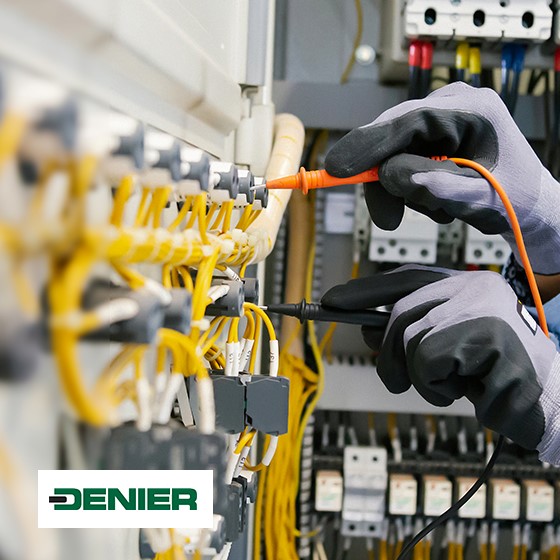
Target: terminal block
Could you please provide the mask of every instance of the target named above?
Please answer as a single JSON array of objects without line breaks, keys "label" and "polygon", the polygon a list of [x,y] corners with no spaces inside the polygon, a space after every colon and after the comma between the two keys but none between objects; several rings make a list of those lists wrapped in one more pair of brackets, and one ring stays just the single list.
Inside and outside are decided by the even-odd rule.
[{"label": "terminal block", "polygon": [[181,179],[181,155],[179,142],[171,136],[158,131],[151,130],[146,133],[145,142],[145,163],[148,168],[144,173],[143,180],[146,184],[154,186],[159,186],[177,182]]},{"label": "terminal block", "polygon": [[236,199],[236,206],[243,207],[254,203],[255,197],[255,192],[253,189],[255,181],[252,173],[248,170],[241,170],[241,168],[238,172],[239,182],[239,191],[238,195]]},{"label": "terminal block", "polygon": [[213,281],[212,286],[224,285],[229,287],[228,292],[213,303],[207,306],[206,311],[206,315],[214,317],[216,316],[239,317],[243,316],[243,304],[245,301],[244,282],[240,281],[225,279],[218,279]]},{"label": "terminal block", "polygon": [[115,128],[117,146],[112,151],[109,158],[111,174],[116,177],[122,177],[133,171],[137,171],[143,169],[144,165],[144,151],[145,135],[144,126],[133,119],[122,115],[113,115],[111,119],[119,124]]},{"label": "terminal block", "polygon": [[264,179],[255,177],[255,182],[258,186],[254,189],[254,197],[253,208],[256,210],[260,210],[266,208],[268,204],[269,192],[267,188],[264,184]]},{"label": "terminal block", "polygon": [[[83,305],[85,310],[92,310],[104,304],[114,302],[120,298],[134,302],[138,308],[134,317],[121,321],[117,321],[88,334],[86,338],[90,340],[148,344],[153,341],[158,330],[164,325],[165,317],[165,308],[159,296],[146,289],[133,290],[125,286],[115,284],[109,281],[97,278],[93,280],[87,288],[83,297]],[[184,301],[179,305],[176,298],[173,308],[175,316],[177,308],[185,309]]]},{"label": "terminal block", "polygon": [[116,470],[212,470],[214,478],[214,514],[223,514],[227,513],[227,491],[225,483],[226,461],[226,440],[222,434],[203,434],[174,425],[154,426],[147,432],[139,432],[134,425],[126,424],[113,429],[104,445],[101,463],[102,468]]},{"label": "terminal block", "polygon": [[213,186],[209,194],[210,201],[220,204],[232,200],[236,200],[239,194],[239,180],[238,169],[233,163],[219,162],[213,162],[210,167],[212,176],[212,182]]},{"label": "terminal block", "polygon": [[186,290],[182,289],[171,289],[169,292],[171,296],[171,301],[164,309],[164,321],[163,326],[187,335],[190,331],[192,313],[192,294]]},{"label": "terminal block", "polygon": [[[229,434],[240,433],[247,425],[261,432],[275,436],[281,435],[287,432],[289,397],[289,379],[282,377],[274,377],[259,375],[242,374],[238,376],[226,376],[221,372],[212,372],[211,378],[213,382],[216,407],[216,424],[220,429]],[[191,405],[196,422],[199,414],[197,390],[189,390]],[[187,381],[191,384],[196,384],[196,378],[191,378]]]},{"label": "terminal block", "polygon": [[175,193],[178,201],[182,201],[188,196],[194,196],[204,192],[208,192],[210,184],[210,158],[206,153],[198,149],[187,147],[182,147],[180,151],[181,165],[181,178],[177,181]]},{"label": "terminal block", "polygon": [[33,374],[40,356],[42,342],[41,338],[42,330],[40,322],[26,317],[16,310],[0,319],[0,381],[25,381]]}]

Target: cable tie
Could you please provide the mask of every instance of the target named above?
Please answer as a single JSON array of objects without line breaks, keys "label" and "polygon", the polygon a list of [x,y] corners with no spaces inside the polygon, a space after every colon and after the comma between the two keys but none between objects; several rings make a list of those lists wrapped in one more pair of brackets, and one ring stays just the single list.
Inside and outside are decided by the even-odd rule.
[{"label": "cable tie", "polygon": [[191,327],[200,329],[201,331],[205,331],[209,329],[210,327],[210,322],[208,319],[204,318],[203,319],[191,321]]}]

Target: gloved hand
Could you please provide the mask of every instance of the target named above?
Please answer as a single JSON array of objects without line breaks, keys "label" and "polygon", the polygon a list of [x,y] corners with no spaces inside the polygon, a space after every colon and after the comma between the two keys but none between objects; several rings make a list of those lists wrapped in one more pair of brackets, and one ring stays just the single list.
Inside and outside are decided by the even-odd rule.
[{"label": "gloved hand", "polygon": [[491,89],[475,89],[460,82],[439,89],[424,99],[405,102],[385,112],[372,123],[352,131],[339,141],[327,155],[325,167],[330,174],[341,177],[357,174],[380,164],[379,176],[381,184],[365,185],[366,202],[373,222],[382,229],[393,230],[399,225],[406,205],[441,223],[448,223],[457,217],[486,234],[502,234],[519,260],[512,232],[502,203],[492,187],[474,170],[459,167],[450,161],[438,162],[424,156],[456,156],[474,160],[488,168],[504,187],[518,216],[534,271],[543,274],[560,273],[560,186],[543,166],[513,120],[499,96]]},{"label": "gloved hand", "polygon": [[515,294],[500,275],[492,272],[462,272],[416,265],[406,265],[390,272],[355,280],[333,287],[322,298],[322,305],[345,310],[362,310],[384,305],[395,304],[385,334],[363,326],[364,339],[369,346],[377,350],[381,346],[376,369],[385,386],[393,393],[402,393],[413,385],[421,396],[433,405],[446,406],[464,396],[474,404],[476,415],[482,424],[510,438],[524,447],[539,450],[541,459],[560,465],[560,357],[554,346],[519,302]]}]

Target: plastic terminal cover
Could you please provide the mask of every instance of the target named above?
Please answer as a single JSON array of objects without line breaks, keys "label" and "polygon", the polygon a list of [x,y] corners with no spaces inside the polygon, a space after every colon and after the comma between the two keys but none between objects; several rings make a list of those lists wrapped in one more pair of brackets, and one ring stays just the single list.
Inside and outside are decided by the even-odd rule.
[{"label": "plastic terminal cover", "polygon": [[118,298],[125,298],[134,300],[139,306],[138,314],[131,319],[116,322],[88,334],[86,338],[90,340],[110,341],[144,344],[148,344],[153,341],[159,328],[163,326],[165,315],[165,309],[157,295],[144,289],[132,290],[125,286],[117,285],[104,279],[95,279],[88,286],[83,298],[83,306],[87,311]]},{"label": "plastic terminal cover", "polygon": [[233,481],[228,487],[227,501],[228,505],[225,515],[226,537],[227,541],[232,542],[236,540],[243,531],[245,527],[246,517],[247,503],[243,486],[238,481]]},{"label": "plastic terminal cover", "polygon": [[[238,376],[225,376],[222,372],[214,371],[210,376],[214,386],[214,395],[216,406],[216,426],[228,434],[239,433],[248,425],[263,433],[276,436],[287,433],[289,402],[289,379],[282,377],[274,377],[259,375],[253,375],[245,373]],[[199,415],[198,398],[196,388],[196,378],[189,378],[189,396],[196,423]]]},{"label": "plastic terminal cover", "polygon": [[225,477],[226,467],[226,440],[222,434],[202,434],[178,425],[155,426],[147,432],[139,432],[133,424],[125,424],[112,430],[103,448],[101,468],[117,470],[212,470],[214,477],[214,513],[224,515],[227,506]]},{"label": "plastic terminal cover", "polygon": [[213,317],[216,316],[239,317],[243,316],[243,305],[245,298],[244,285],[242,281],[238,281],[224,279],[212,284],[216,285],[224,284],[229,286],[229,290],[226,295],[218,299],[213,303],[207,306],[206,310],[206,314]]},{"label": "plastic terminal cover", "polygon": [[171,302],[164,310],[164,327],[186,334],[190,333],[190,329],[192,314],[192,294],[184,289],[170,289],[171,298]]},{"label": "plastic terminal cover", "polygon": [[144,128],[142,124],[138,124],[138,125],[134,132],[127,136],[121,136],[119,140],[119,146],[111,154],[115,156],[120,156],[129,157],[134,163],[135,168],[139,170],[143,168],[144,164],[144,140],[145,136],[144,132]]}]

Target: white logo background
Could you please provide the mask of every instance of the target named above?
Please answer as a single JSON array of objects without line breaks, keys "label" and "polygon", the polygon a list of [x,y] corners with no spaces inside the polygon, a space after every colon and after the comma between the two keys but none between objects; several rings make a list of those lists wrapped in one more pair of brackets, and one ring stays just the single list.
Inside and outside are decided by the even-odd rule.
[{"label": "white logo background", "polygon": [[[38,528],[211,528],[213,524],[213,472],[209,470],[163,471],[145,470],[38,470]],[[117,503],[116,510],[54,510],[54,504],[49,503],[49,497],[54,495],[54,488],[118,488],[127,497],[129,488],[194,488],[197,492],[197,511],[191,511],[186,505],[178,510],[138,511],[126,511]],[[69,502],[74,501],[70,495]]]}]

